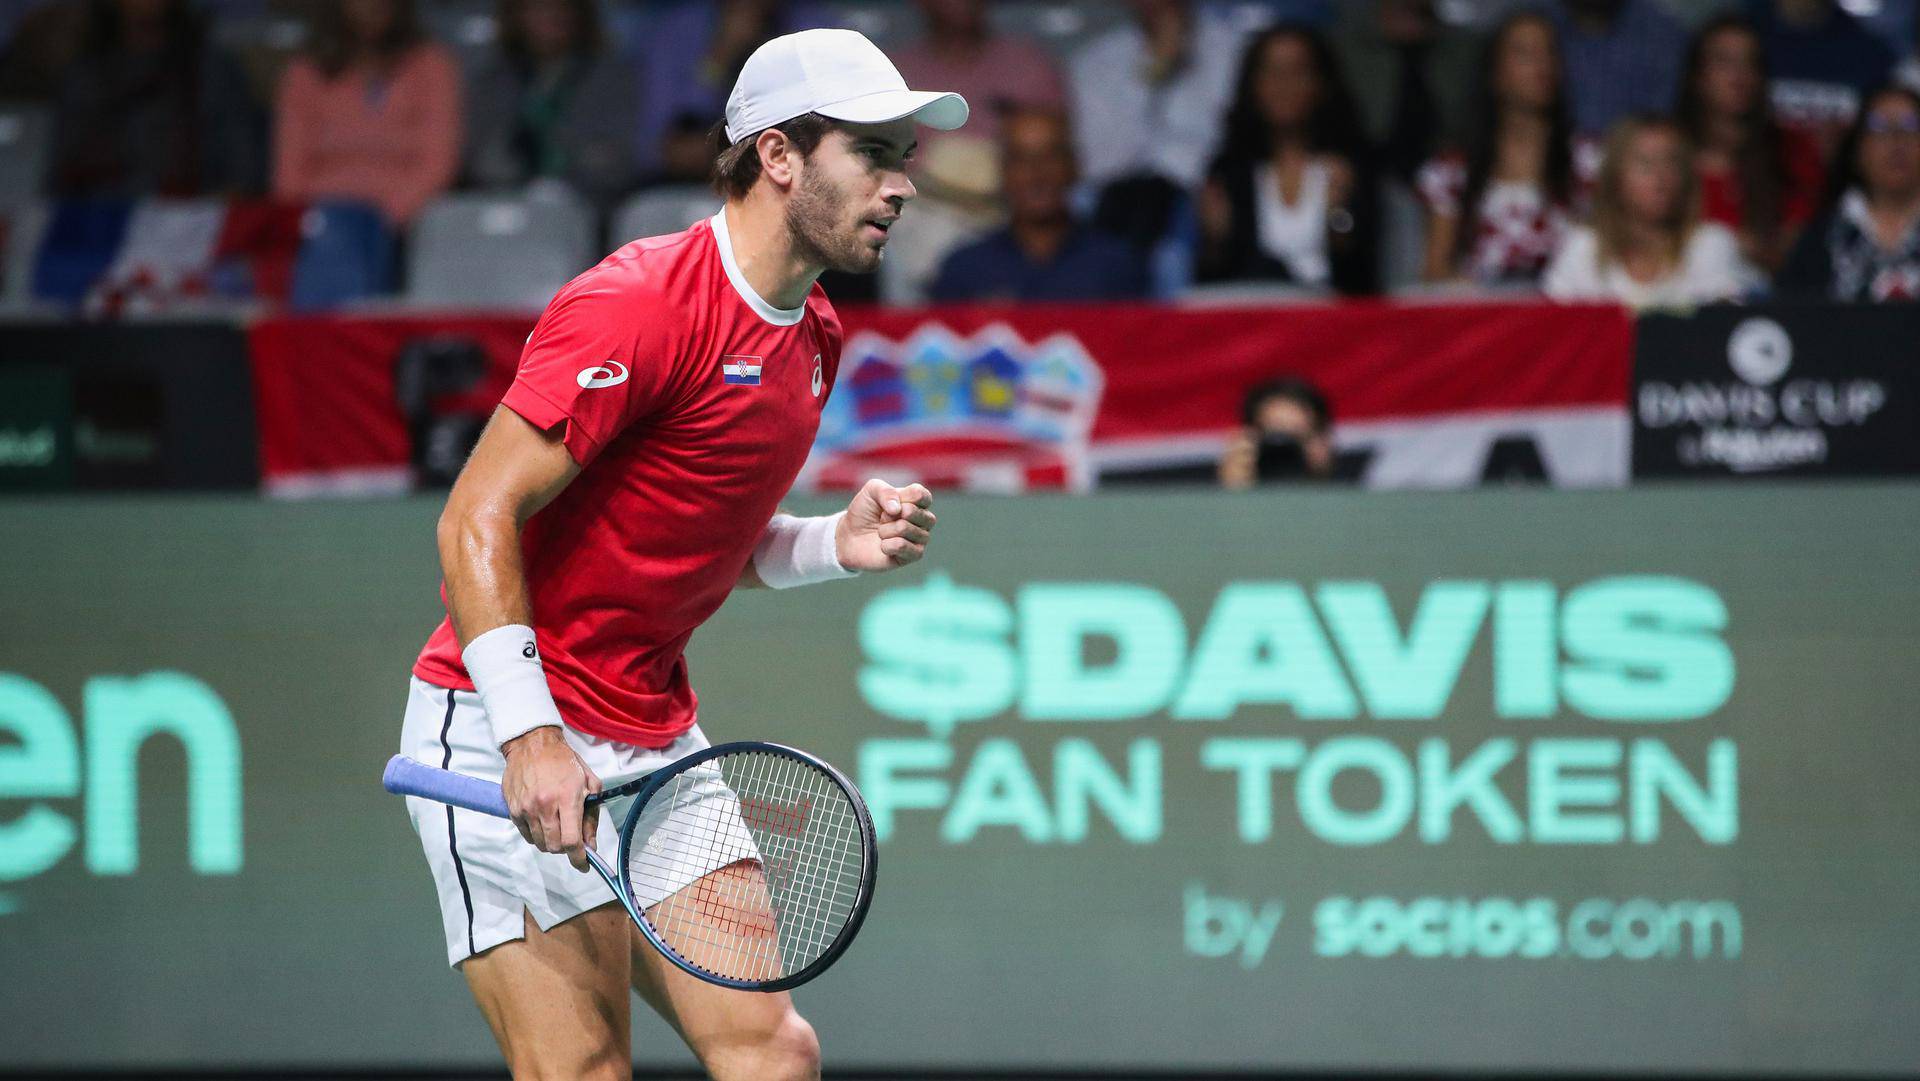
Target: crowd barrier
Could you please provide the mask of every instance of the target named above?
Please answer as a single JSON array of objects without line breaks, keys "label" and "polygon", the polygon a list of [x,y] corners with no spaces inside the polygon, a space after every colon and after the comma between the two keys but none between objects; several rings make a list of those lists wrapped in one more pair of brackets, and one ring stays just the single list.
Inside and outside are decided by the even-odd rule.
[{"label": "crowd barrier", "polygon": [[[1381,301],[1272,307],[1053,306],[847,309],[842,361],[800,491],[836,491],[876,474],[976,492],[1078,491],[1129,480],[1208,480],[1250,386],[1281,374],[1308,378],[1332,400],[1342,470],[1367,488],[1455,488],[1524,478],[1572,488],[1621,486],[1634,477],[1880,475],[1920,473],[1920,306],[1753,305],[1633,318],[1621,308],[1529,302],[1414,304]],[[91,467],[85,431],[141,432],[156,454],[179,458],[204,424],[253,439],[247,408],[206,417],[213,404],[250,396],[257,412],[258,483],[275,496],[391,494],[449,483],[512,374],[533,319],[530,314],[271,317],[243,326],[204,325],[204,356],[249,357],[250,375],[230,363],[193,376],[205,399],[167,398],[149,415],[110,421],[80,383],[41,382],[45,371],[85,366],[109,341],[117,370],[179,374],[177,333],[130,325],[0,325],[0,376],[38,389],[0,400],[0,485],[147,484],[199,487],[209,482],[193,470],[100,471]],[[255,456],[233,453],[222,461],[222,485]]]}]

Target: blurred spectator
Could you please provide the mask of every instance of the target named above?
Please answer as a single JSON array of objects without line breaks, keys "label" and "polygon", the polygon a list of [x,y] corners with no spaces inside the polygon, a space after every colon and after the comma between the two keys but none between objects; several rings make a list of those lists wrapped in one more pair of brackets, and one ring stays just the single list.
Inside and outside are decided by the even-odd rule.
[{"label": "blurred spectator", "polygon": [[1896,58],[1889,46],[1831,0],[1750,0],[1750,7],[1770,64],[1772,105],[1781,122],[1812,135],[1824,153],[1831,151],[1858,111],[1862,96],[1885,79]]},{"label": "blurred spectator", "polygon": [[1548,295],[1561,300],[1616,300],[1637,308],[1686,306],[1738,298],[1748,286],[1752,275],[1740,258],[1737,238],[1727,227],[1699,220],[1698,178],[1691,167],[1691,148],[1677,124],[1663,118],[1642,116],[1620,121],[1609,135],[1594,196],[1591,226],[1571,230],[1547,271],[1542,285]]},{"label": "blurred spectator", "polygon": [[1920,91],[1891,84],[1871,94],[1836,158],[1835,198],[1829,210],[1806,229],[1780,280],[1783,293],[1855,302],[1920,301]]},{"label": "blurred spectator", "polygon": [[1777,271],[1798,232],[1817,208],[1823,182],[1820,148],[1806,134],[1776,124],[1767,95],[1767,68],[1759,36],[1751,23],[1738,15],[1723,15],[1709,22],[1697,34],[1690,49],[1677,108],[1678,120],[1695,147],[1694,167],[1702,184],[1702,218],[1735,229],[1745,260],[1757,266]]},{"label": "blurred spectator", "polygon": [[322,6],[309,53],[291,63],[282,79],[277,106],[274,193],[286,199],[350,198],[376,205],[393,224],[405,223],[430,200],[448,188],[458,169],[461,113],[459,73],[446,49],[425,39],[411,0],[329,0]]},{"label": "blurred spectator", "polygon": [[1233,72],[1225,58],[1238,54],[1241,34],[1224,14],[1180,0],[1132,0],[1133,21],[1092,40],[1074,52],[1069,61],[1070,89],[1080,162],[1086,178],[1098,187],[1131,177],[1158,177],[1188,190],[1200,183],[1219,136],[1219,119],[1230,100]]},{"label": "blurred spectator", "polygon": [[1069,202],[1077,172],[1069,125],[1059,110],[1022,109],[1002,117],[1001,176],[1008,226],[953,251],[945,260],[930,293],[937,301],[1081,301],[1138,298],[1147,293],[1147,272],[1131,246],[1075,221]]},{"label": "blurred spectator", "polygon": [[1489,37],[1478,80],[1475,115],[1464,150],[1441,154],[1420,170],[1417,189],[1428,211],[1424,276],[1430,283],[1464,279],[1483,285],[1534,284],[1578,214],[1599,159],[1590,143],[1574,141],[1553,22],[1538,13],[1521,12],[1504,20]]},{"label": "blurred spectator", "polygon": [[1673,101],[1685,39],[1682,27],[1653,0],[1562,0],[1554,9],[1559,31],[1576,132],[1596,137],[1608,131],[1617,119],[1632,113],[1665,111]]},{"label": "blurred spectator", "polygon": [[1218,482],[1227,489],[1246,490],[1260,483],[1291,480],[1323,480],[1335,477],[1336,459],[1332,443],[1332,414],[1325,395],[1308,380],[1286,376],[1251,387],[1243,399],[1241,426],[1229,439],[1218,466]]},{"label": "blurred spectator", "polygon": [[890,228],[886,255],[875,278],[880,300],[890,304],[921,304],[929,300],[930,290],[949,254],[1004,222],[999,144],[969,139],[937,141],[916,155],[911,177],[918,193],[905,214]]},{"label": "blurred spectator", "polygon": [[89,0],[78,54],[64,72],[57,98],[55,189],[65,196],[186,195],[257,192],[264,181],[264,125],[247,94],[244,77],[236,62],[209,42],[204,29],[186,0]]},{"label": "blurred spectator", "polygon": [[726,98],[741,67],[755,48],[773,37],[819,24],[797,6],[777,0],[682,0],[657,14],[639,46],[641,75],[637,140],[638,165],[650,178],[703,183],[708,177],[713,160],[706,141],[711,126],[723,115]]},{"label": "blurred spectator", "polygon": [[1411,181],[1421,164],[1440,146],[1463,143],[1476,48],[1472,35],[1442,23],[1435,14],[1433,0],[1371,0],[1343,4],[1332,38],[1371,144],[1383,169],[1402,180]]},{"label": "blurred spectator", "polygon": [[0,100],[25,100],[51,102],[57,97],[70,67],[79,55],[90,18],[88,4],[76,3],[42,3],[20,14],[11,35],[0,49]]},{"label": "blurred spectator", "polygon": [[1222,151],[1213,164],[1200,199],[1201,248],[1197,276],[1206,281],[1260,279],[1361,294],[1376,290],[1375,194],[1355,110],[1328,44],[1316,30],[1294,23],[1261,32],[1246,46]]},{"label": "blurred spectator", "polygon": [[1063,108],[1066,100],[1061,77],[1049,53],[1032,41],[992,32],[987,0],[919,0],[927,31],[919,42],[889,52],[909,86],[944,86],[964,96],[973,110],[965,129],[948,134],[925,128],[920,135],[922,152],[936,142],[955,137],[997,140],[1001,113],[1016,107]]},{"label": "blurred spectator", "polygon": [[467,178],[474,184],[487,187],[518,187],[536,180],[561,181],[604,206],[624,191],[632,178],[635,90],[629,67],[606,50],[596,0],[501,0],[498,11],[500,53],[473,80],[468,97]]}]

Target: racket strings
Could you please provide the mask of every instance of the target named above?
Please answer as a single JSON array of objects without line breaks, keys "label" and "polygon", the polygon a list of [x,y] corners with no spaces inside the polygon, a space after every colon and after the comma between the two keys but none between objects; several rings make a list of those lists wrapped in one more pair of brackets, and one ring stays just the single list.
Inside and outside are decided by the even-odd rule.
[{"label": "racket strings", "polygon": [[628,886],[639,898],[664,898],[643,913],[661,943],[687,963],[728,979],[769,982],[807,967],[830,950],[857,910],[865,869],[864,837],[856,807],[827,772],[791,756],[746,750],[716,758],[673,777],[641,810],[628,851]]}]

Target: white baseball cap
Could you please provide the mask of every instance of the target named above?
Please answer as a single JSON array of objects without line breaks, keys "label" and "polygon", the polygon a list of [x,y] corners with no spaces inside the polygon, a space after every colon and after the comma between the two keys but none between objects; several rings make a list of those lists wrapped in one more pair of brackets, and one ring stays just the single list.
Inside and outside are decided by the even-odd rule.
[{"label": "white baseball cap", "polygon": [[777,37],[757,47],[745,63],[727,101],[725,112],[727,138],[731,144],[812,111],[834,119],[857,123],[882,123],[910,116],[932,128],[952,131],[966,122],[970,108],[958,93],[909,90],[902,76],[884,53],[860,32],[844,29],[812,29]]}]

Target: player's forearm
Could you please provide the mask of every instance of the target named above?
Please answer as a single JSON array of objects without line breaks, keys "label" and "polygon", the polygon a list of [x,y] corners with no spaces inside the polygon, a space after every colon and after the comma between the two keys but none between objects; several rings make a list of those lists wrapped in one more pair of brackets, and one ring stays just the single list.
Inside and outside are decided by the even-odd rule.
[{"label": "player's forearm", "polygon": [[531,605],[522,566],[519,516],[507,507],[462,507],[450,501],[438,524],[438,546],[450,613],[457,638],[463,648],[480,635],[504,625],[532,625]]}]

